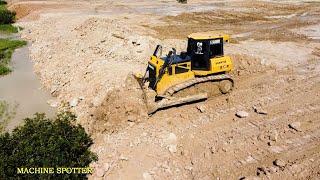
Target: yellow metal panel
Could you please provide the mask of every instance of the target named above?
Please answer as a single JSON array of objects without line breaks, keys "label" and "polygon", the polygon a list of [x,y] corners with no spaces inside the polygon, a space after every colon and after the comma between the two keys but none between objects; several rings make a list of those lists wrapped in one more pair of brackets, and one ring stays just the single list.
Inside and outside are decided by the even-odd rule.
[{"label": "yellow metal panel", "polygon": [[214,73],[211,71],[196,70],[195,70],[193,70],[194,74],[197,76],[206,76],[212,74]]},{"label": "yellow metal panel", "polygon": [[196,76],[204,76],[212,74],[214,74],[222,72],[228,72],[232,70],[233,68],[233,66],[231,58],[228,56],[224,56],[222,57],[218,57],[210,59],[211,63],[211,69],[208,71],[195,70],[192,72],[194,72]]},{"label": "yellow metal panel", "polygon": [[156,67],[156,71],[157,69],[156,74],[158,77],[158,71],[160,68],[164,63],[164,61],[162,59],[158,58],[155,56],[151,56],[151,58],[149,62],[151,64],[155,67]]},{"label": "yellow metal panel", "polygon": [[[182,64],[188,64],[186,65],[188,66],[183,68],[190,69],[191,69],[191,62],[186,62],[188,63],[184,63],[176,64],[172,65],[172,75],[169,75],[168,69],[166,69],[165,73],[162,77],[160,81],[161,82],[158,82],[156,89],[157,94],[161,94],[165,92],[168,88],[172,86],[183,82],[190,79],[194,78],[194,74],[191,70],[188,72],[177,74],[175,74],[175,66],[179,66],[183,67]],[[151,58],[149,62],[151,64],[156,68],[156,75],[158,78],[159,74],[159,70],[164,63],[165,62],[161,59],[154,56],[151,56]]]},{"label": "yellow metal panel", "polygon": [[223,56],[225,57],[220,57],[211,59],[211,69],[212,73],[227,72],[231,71],[233,68],[233,66],[231,58],[228,56]]},{"label": "yellow metal panel", "polygon": [[177,74],[172,75],[168,75],[168,73],[165,73],[161,79],[157,86],[157,94],[162,94],[170,87],[177,84],[184,82],[193,78],[194,78],[194,73],[191,71],[189,71],[189,72]]}]

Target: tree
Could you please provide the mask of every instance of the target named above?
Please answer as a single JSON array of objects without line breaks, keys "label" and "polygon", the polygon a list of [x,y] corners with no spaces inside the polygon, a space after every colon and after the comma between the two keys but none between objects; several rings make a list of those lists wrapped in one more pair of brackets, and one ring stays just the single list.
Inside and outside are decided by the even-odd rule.
[{"label": "tree", "polygon": [[97,156],[88,149],[93,143],[91,137],[87,134],[82,126],[73,124],[76,118],[76,116],[69,112],[65,112],[57,115],[57,117],[53,120],[46,118],[44,114],[35,114],[35,118],[26,118],[23,126],[18,127],[11,132],[13,133],[5,133],[0,135],[0,179],[86,179],[86,174],[49,174],[17,174],[17,168],[25,167],[29,168],[34,167],[87,167],[93,161],[97,161]]}]

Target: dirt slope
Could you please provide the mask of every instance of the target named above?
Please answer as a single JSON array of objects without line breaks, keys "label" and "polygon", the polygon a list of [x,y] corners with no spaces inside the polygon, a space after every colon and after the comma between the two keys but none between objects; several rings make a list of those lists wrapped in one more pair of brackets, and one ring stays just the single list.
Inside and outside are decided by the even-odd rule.
[{"label": "dirt slope", "polygon": [[[32,2],[18,1],[12,2],[13,9],[20,3],[31,6],[46,6],[42,11],[33,11],[20,19],[19,24],[25,28],[21,35],[32,42],[31,53],[32,59],[35,63],[35,69],[44,87],[57,97],[61,108],[69,108],[79,116],[79,122],[94,136],[95,143],[92,148],[99,156],[99,161],[92,164],[96,171],[88,178],[93,179],[237,179],[245,178],[280,179],[318,179],[320,175],[320,121],[320,77],[319,36],[320,9],[319,3],[295,1],[278,3],[274,1],[215,1],[195,0],[186,5],[181,5],[172,0],[164,2],[147,0],[139,1],[67,1],[63,2],[53,0],[48,2],[40,1]],[[147,117],[143,105],[139,100],[139,91],[130,87],[131,80],[127,78],[129,73],[143,71],[147,61],[155,46],[160,43],[167,48],[176,47],[179,51],[185,48],[185,36],[192,32],[205,30],[222,30],[231,34],[233,41],[226,46],[225,53],[232,56],[236,67],[233,73],[235,88],[231,94],[220,96],[201,103],[188,105],[157,112],[153,117]],[[250,114],[245,118],[239,118],[234,115],[241,110]]]}]

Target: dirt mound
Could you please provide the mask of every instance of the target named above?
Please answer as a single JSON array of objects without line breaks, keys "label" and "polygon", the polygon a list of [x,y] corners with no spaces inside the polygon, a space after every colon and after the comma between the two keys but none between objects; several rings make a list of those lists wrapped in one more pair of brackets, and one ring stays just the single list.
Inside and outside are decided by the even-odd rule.
[{"label": "dirt mound", "polygon": [[237,76],[253,74],[253,73],[264,72],[268,70],[276,68],[272,65],[266,65],[262,64],[260,59],[248,55],[240,54],[233,54],[235,55],[231,55],[232,60],[233,58],[234,68],[235,69],[232,73],[232,74]]},{"label": "dirt mound", "polygon": [[128,126],[128,122],[138,122],[147,117],[146,106],[143,99],[143,91],[141,90],[139,85],[132,74],[129,74],[125,82],[125,85],[121,88],[117,88],[109,92],[106,96],[102,104],[94,110],[93,114],[94,118],[94,122],[91,125],[90,131],[99,132],[114,132],[121,128]]},{"label": "dirt mound", "polygon": [[17,19],[20,19],[30,14],[30,13],[40,9],[41,8],[37,5],[35,6],[31,6],[27,4],[15,4],[11,6],[10,5],[9,9],[15,11],[17,13],[16,16]]}]

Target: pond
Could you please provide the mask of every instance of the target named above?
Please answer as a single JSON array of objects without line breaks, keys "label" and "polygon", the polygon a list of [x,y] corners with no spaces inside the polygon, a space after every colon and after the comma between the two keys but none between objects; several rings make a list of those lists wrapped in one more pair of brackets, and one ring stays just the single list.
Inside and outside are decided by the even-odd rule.
[{"label": "pond", "polygon": [[0,100],[4,100],[12,106],[16,106],[16,113],[13,119],[11,119],[7,127],[8,130],[11,130],[22,122],[24,118],[28,117],[32,117],[34,113],[38,112],[42,113],[46,113],[49,118],[55,115],[56,109],[51,107],[47,103],[47,101],[53,98],[50,93],[45,91],[41,89],[40,81],[39,80],[33,71],[33,64],[29,57],[29,51],[28,46],[26,46],[15,50],[12,56],[11,65],[13,72],[7,75],[0,77]]}]

